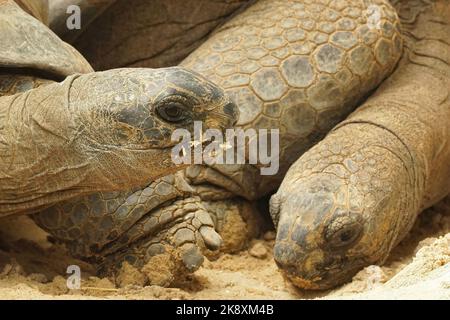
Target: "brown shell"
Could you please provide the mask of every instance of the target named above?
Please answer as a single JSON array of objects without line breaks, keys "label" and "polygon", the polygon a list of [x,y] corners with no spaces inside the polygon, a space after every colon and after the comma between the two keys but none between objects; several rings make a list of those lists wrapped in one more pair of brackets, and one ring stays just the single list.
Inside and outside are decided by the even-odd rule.
[{"label": "brown shell", "polygon": [[0,32],[1,36],[0,57],[0,67],[7,68],[32,70],[50,75],[54,78],[63,78],[70,74],[79,73],[88,73],[94,71],[89,63],[71,46],[60,39],[45,25],[21,9],[16,3],[11,0],[0,0]]}]

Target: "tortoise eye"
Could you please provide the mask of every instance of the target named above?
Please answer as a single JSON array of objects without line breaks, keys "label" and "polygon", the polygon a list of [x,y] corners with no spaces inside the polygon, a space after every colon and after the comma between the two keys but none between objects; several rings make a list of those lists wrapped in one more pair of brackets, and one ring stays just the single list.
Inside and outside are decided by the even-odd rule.
[{"label": "tortoise eye", "polygon": [[160,117],[164,120],[169,122],[173,122],[175,123],[180,122],[186,119],[186,109],[183,104],[182,104],[178,102],[169,102],[157,107],[157,112]]},{"label": "tortoise eye", "polygon": [[363,226],[360,222],[356,220],[356,221],[348,217],[339,217],[332,222],[328,227],[325,235],[325,239],[329,246],[335,248],[346,247],[355,243],[359,239],[361,235],[363,230]]},{"label": "tortoise eye", "polygon": [[346,246],[354,242],[358,237],[360,233],[361,228],[357,225],[353,225],[351,226],[347,226],[344,228],[338,231],[334,235],[330,240],[332,240],[330,242],[333,246],[338,247]]}]

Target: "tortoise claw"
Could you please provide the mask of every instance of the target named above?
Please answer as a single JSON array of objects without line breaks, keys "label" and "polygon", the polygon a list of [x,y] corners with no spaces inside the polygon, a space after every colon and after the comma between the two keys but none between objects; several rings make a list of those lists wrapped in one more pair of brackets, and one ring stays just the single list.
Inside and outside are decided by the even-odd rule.
[{"label": "tortoise claw", "polygon": [[221,246],[223,242],[222,237],[217,233],[215,229],[209,226],[202,226],[199,230],[200,233],[207,248],[214,251],[218,250]]},{"label": "tortoise claw", "polygon": [[197,270],[203,263],[204,259],[203,255],[197,246],[193,244],[186,244],[181,248],[182,252],[181,255],[182,261],[184,265],[189,272],[193,272]]}]

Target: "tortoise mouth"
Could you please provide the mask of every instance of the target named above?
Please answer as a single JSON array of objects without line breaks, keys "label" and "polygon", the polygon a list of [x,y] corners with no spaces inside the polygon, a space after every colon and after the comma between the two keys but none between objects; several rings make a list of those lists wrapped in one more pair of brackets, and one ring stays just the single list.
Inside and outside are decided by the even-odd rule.
[{"label": "tortoise mouth", "polygon": [[[301,254],[293,252],[289,253],[285,248],[283,254],[278,257],[276,248],[274,251],[274,258],[277,265],[281,270],[283,276],[294,284],[297,288],[308,290],[328,290],[343,284],[349,281],[362,269],[369,264],[364,257],[357,257],[349,258],[345,256],[328,254],[320,250],[316,250],[310,254]],[[321,255],[320,259],[316,258]]]},{"label": "tortoise mouth", "polygon": [[328,270],[321,272],[317,272],[311,275],[307,275],[300,273],[296,270],[282,268],[282,275],[300,289],[309,290],[329,290],[344,284],[352,280],[353,276],[357,274],[361,267],[354,267],[349,269],[339,268],[332,270]]},{"label": "tortoise mouth", "polygon": [[[138,144],[134,143],[121,146],[119,147],[122,149],[130,150],[135,151],[143,151],[160,150],[162,151],[171,149],[178,145],[181,142],[177,141],[167,140],[165,142],[160,144],[156,143],[155,144],[148,142],[142,144]],[[211,138],[209,139],[205,139],[200,142],[202,149],[203,149],[214,140]],[[193,153],[194,148],[191,148]]]},{"label": "tortoise mouth", "polygon": [[294,273],[292,273],[287,270],[282,270],[283,276],[291,282],[297,287],[301,289],[308,290],[318,290],[322,291],[325,290],[329,290],[349,282],[358,271],[360,269],[356,269],[342,274],[337,274],[333,275],[325,273],[325,275],[317,275],[313,277],[303,277]]}]

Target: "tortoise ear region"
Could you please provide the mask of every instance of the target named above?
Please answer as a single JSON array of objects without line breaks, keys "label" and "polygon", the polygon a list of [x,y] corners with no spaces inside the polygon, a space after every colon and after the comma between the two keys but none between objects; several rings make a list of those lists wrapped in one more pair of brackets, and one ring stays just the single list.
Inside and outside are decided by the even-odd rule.
[{"label": "tortoise ear region", "polygon": [[277,194],[272,195],[269,202],[269,212],[275,227],[277,227],[279,222],[280,211],[281,203],[280,195],[276,193]]}]

